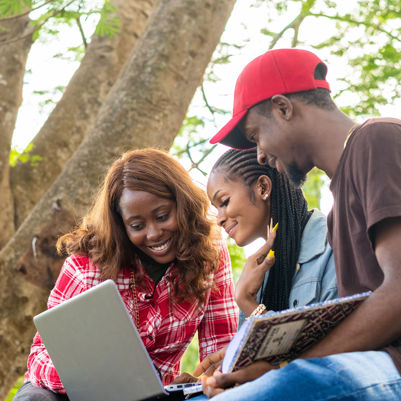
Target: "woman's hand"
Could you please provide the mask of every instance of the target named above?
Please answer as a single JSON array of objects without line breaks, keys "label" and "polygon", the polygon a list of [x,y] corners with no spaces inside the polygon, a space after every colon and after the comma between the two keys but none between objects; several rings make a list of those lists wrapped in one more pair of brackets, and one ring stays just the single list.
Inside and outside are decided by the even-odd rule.
[{"label": "woman's hand", "polygon": [[193,373],[194,376],[198,377],[202,375],[206,377],[212,376],[216,370],[220,367],[226,351],[226,347],[224,347],[219,350],[207,356],[195,369]]},{"label": "woman's hand", "polygon": [[258,292],[262,284],[266,272],[274,265],[275,261],[274,253],[271,249],[275,241],[277,224],[275,227],[269,229],[268,238],[265,244],[255,253],[248,258],[240,277],[236,285],[235,292],[235,299],[240,309],[248,316],[249,316],[258,305],[256,300]]},{"label": "woman's hand", "polygon": [[264,361],[259,361],[232,373],[224,374],[217,370],[212,377],[202,377],[202,386],[204,394],[210,398],[224,391],[229,388],[254,380],[272,369],[277,368]]}]

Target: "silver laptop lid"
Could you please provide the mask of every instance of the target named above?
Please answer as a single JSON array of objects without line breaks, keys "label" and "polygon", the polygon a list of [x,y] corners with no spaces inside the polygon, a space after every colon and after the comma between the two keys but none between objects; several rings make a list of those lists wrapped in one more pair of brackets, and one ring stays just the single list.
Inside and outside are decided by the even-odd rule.
[{"label": "silver laptop lid", "polygon": [[108,280],[34,317],[34,322],[71,401],[110,401],[116,399],[123,401],[135,401],[158,395],[166,394],[159,377],[122,300],[115,283],[111,280]]}]

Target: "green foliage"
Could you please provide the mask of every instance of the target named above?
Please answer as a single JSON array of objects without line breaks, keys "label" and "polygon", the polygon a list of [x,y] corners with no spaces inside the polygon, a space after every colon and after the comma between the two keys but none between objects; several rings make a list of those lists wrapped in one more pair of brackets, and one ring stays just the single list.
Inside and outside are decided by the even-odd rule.
[{"label": "green foliage", "polygon": [[[96,28],[94,33],[101,35],[114,36],[119,32],[121,24],[113,4],[108,0],[53,0],[49,2],[45,0],[0,0],[0,16],[8,16],[21,14],[31,10],[29,14],[33,31],[32,40],[47,43],[55,39],[68,28],[76,29],[82,39],[82,44],[71,46],[66,43],[62,48],[57,48],[57,53],[52,57],[68,61],[81,62],[89,41],[86,31],[90,26],[92,31],[97,20]],[[64,89],[64,86],[57,86],[51,90],[45,90],[39,89],[31,92],[35,95],[39,95],[38,106],[40,113],[48,115],[61,96]],[[14,40],[16,38],[5,38],[4,40]],[[16,157],[14,152],[12,158]]]},{"label": "green foliage", "polygon": [[229,237],[227,237],[226,241],[230,257],[234,280],[235,284],[237,282],[242,271],[242,269],[246,261],[246,257],[245,254],[244,249],[239,247],[236,245],[234,240]]},{"label": "green foliage", "polygon": [[10,164],[12,167],[16,165],[17,162],[25,163],[29,162],[31,166],[37,166],[43,159],[41,156],[32,154],[33,149],[33,145],[31,142],[22,152],[18,151],[15,147],[10,150]]},{"label": "green foliage", "polygon": [[17,381],[14,386],[10,391],[8,395],[5,400],[6,401],[12,401],[18,390],[21,386],[23,383],[24,378],[22,375]]},{"label": "green foliage", "polygon": [[[342,87],[333,95],[341,103],[341,97],[342,93],[353,94],[356,100],[351,104],[341,108],[352,117],[364,115],[374,115],[379,113],[378,106],[392,102],[401,96],[401,17],[400,0],[357,0],[348,2],[347,7],[340,7],[338,1],[320,0],[292,0],[285,2],[277,0],[267,2],[258,0],[256,6],[266,6],[269,11],[269,25],[280,17],[284,17],[290,10],[299,14],[285,27],[276,31],[264,28],[262,32],[269,37],[274,47],[286,47],[289,38],[284,33],[292,35],[291,46],[309,46],[331,55],[330,64],[344,65],[344,71],[343,76],[338,78],[338,82],[343,82]],[[319,31],[317,35],[301,42],[298,36],[304,26],[308,27],[318,23],[325,23],[327,28]]]},{"label": "green foliage", "polygon": [[185,352],[182,359],[181,370],[181,372],[186,372],[192,374],[192,373],[195,368],[199,363],[199,352],[198,337],[198,333],[196,333],[189,346]]},{"label": "green foliage", "polygon": [[196,110],[196,114],[191,108],[187,115],[170,151],[176,157],[181,161],[189,160],[191,164],[188,170],[196,169],[205,177],[209,169],[209,157],[213,152],[216,147],[209,145],[210,133],[218,131],[216,119],[221,116],[229,115],[230,111],[210,103],[208,95],[208,89],[221,80],[218,71],[221,67],[230,63],[232,56],[241,52],[243,45],[221,42],[218,46],[205,72],[203,79],[203,83],[195,96],[200,98],[199,103],[201,103],[200,110]]},{"label": "green foliage", "polygon": [[119,32],[121,25],[119,18],[114,14],[116,10],[113,4],[108,0],[106,0],[100,13],[100,18],[96,28],[95,33],[101,36],[107,36],[111,37],[115,36]]},{"label": "green foliage", "polygon": [[187,115],[178,134],[175,139],[173,145],[170,150],[171,154],[181,160],[185,159],[190,161],[191,164],[188,170],[197,169],[205,176],[207,172],[202,170],[202,163],[211,151],[211,150],[206,138],[202,138],[199,133],[205,125],[205,120],[197,116]]},{"label": "green foliage", "polygon": [[1,17],[5,17],[13,15],[22,13],[26,8],[28,9],[32,7],[32,1],[30,0],[0,0],[0,15]]},{"label": "green foliage", "polygon": [[325,182],[324,179],[325,173],[317,168],[313,168],[308,174],[307,179],[302,188],[304,193],[304,195],[307,200],[309,209],[316,208],[320,209],[321,189]]},{"label": "green foliage", "polygon": [[49,2],[42,0],[0,0],[0,16],[6,16],[17,15],[30,10],[31,24],[35,29],[32,40],[36,40],[43,35],[47,39],[52,36],[59,34],[61,26],[72,26],[77,25],[83,38],[85,45],[87,41],[81,22],[81,18],[86,20],[93,15],[98,18],[98,24],[94,33],[101,35],[114,36],[119,32],[121,24],[119,19],[116,13],[116,9],[110,0],[95,0],[91,1],[83,0],[54,0]]}]

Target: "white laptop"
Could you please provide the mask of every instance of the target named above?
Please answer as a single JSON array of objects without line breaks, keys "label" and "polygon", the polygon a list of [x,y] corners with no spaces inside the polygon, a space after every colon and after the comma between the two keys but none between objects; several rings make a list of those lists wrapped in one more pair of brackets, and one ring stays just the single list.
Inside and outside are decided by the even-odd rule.
[{"label": "white laptop", "polygon": [[178,385],[163,386],[159,376],[147,352],[118,291],[116,284],[111,279],[106,281],[34,317],[34,322],[71,401],[135,401],[153,397],[163,398],[171,394],[190,394],[201,390],[201,383],[190,383]]}]

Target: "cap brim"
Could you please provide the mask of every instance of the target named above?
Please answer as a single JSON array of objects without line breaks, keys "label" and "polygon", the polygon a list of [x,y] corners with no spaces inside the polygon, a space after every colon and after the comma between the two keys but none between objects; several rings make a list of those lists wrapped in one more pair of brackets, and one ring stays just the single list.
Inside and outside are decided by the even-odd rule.
[{"label": "cap brim", "polygon": [[248,110],[246,110],[234,116],[215,136],[210,139],[211,144],[221,143],[227,146],[237,149],[248,149],[256,147],[255,143],[251,142],[247,140],[244,133],[239,129],[238,125],[243,118],[246,114]]}]

